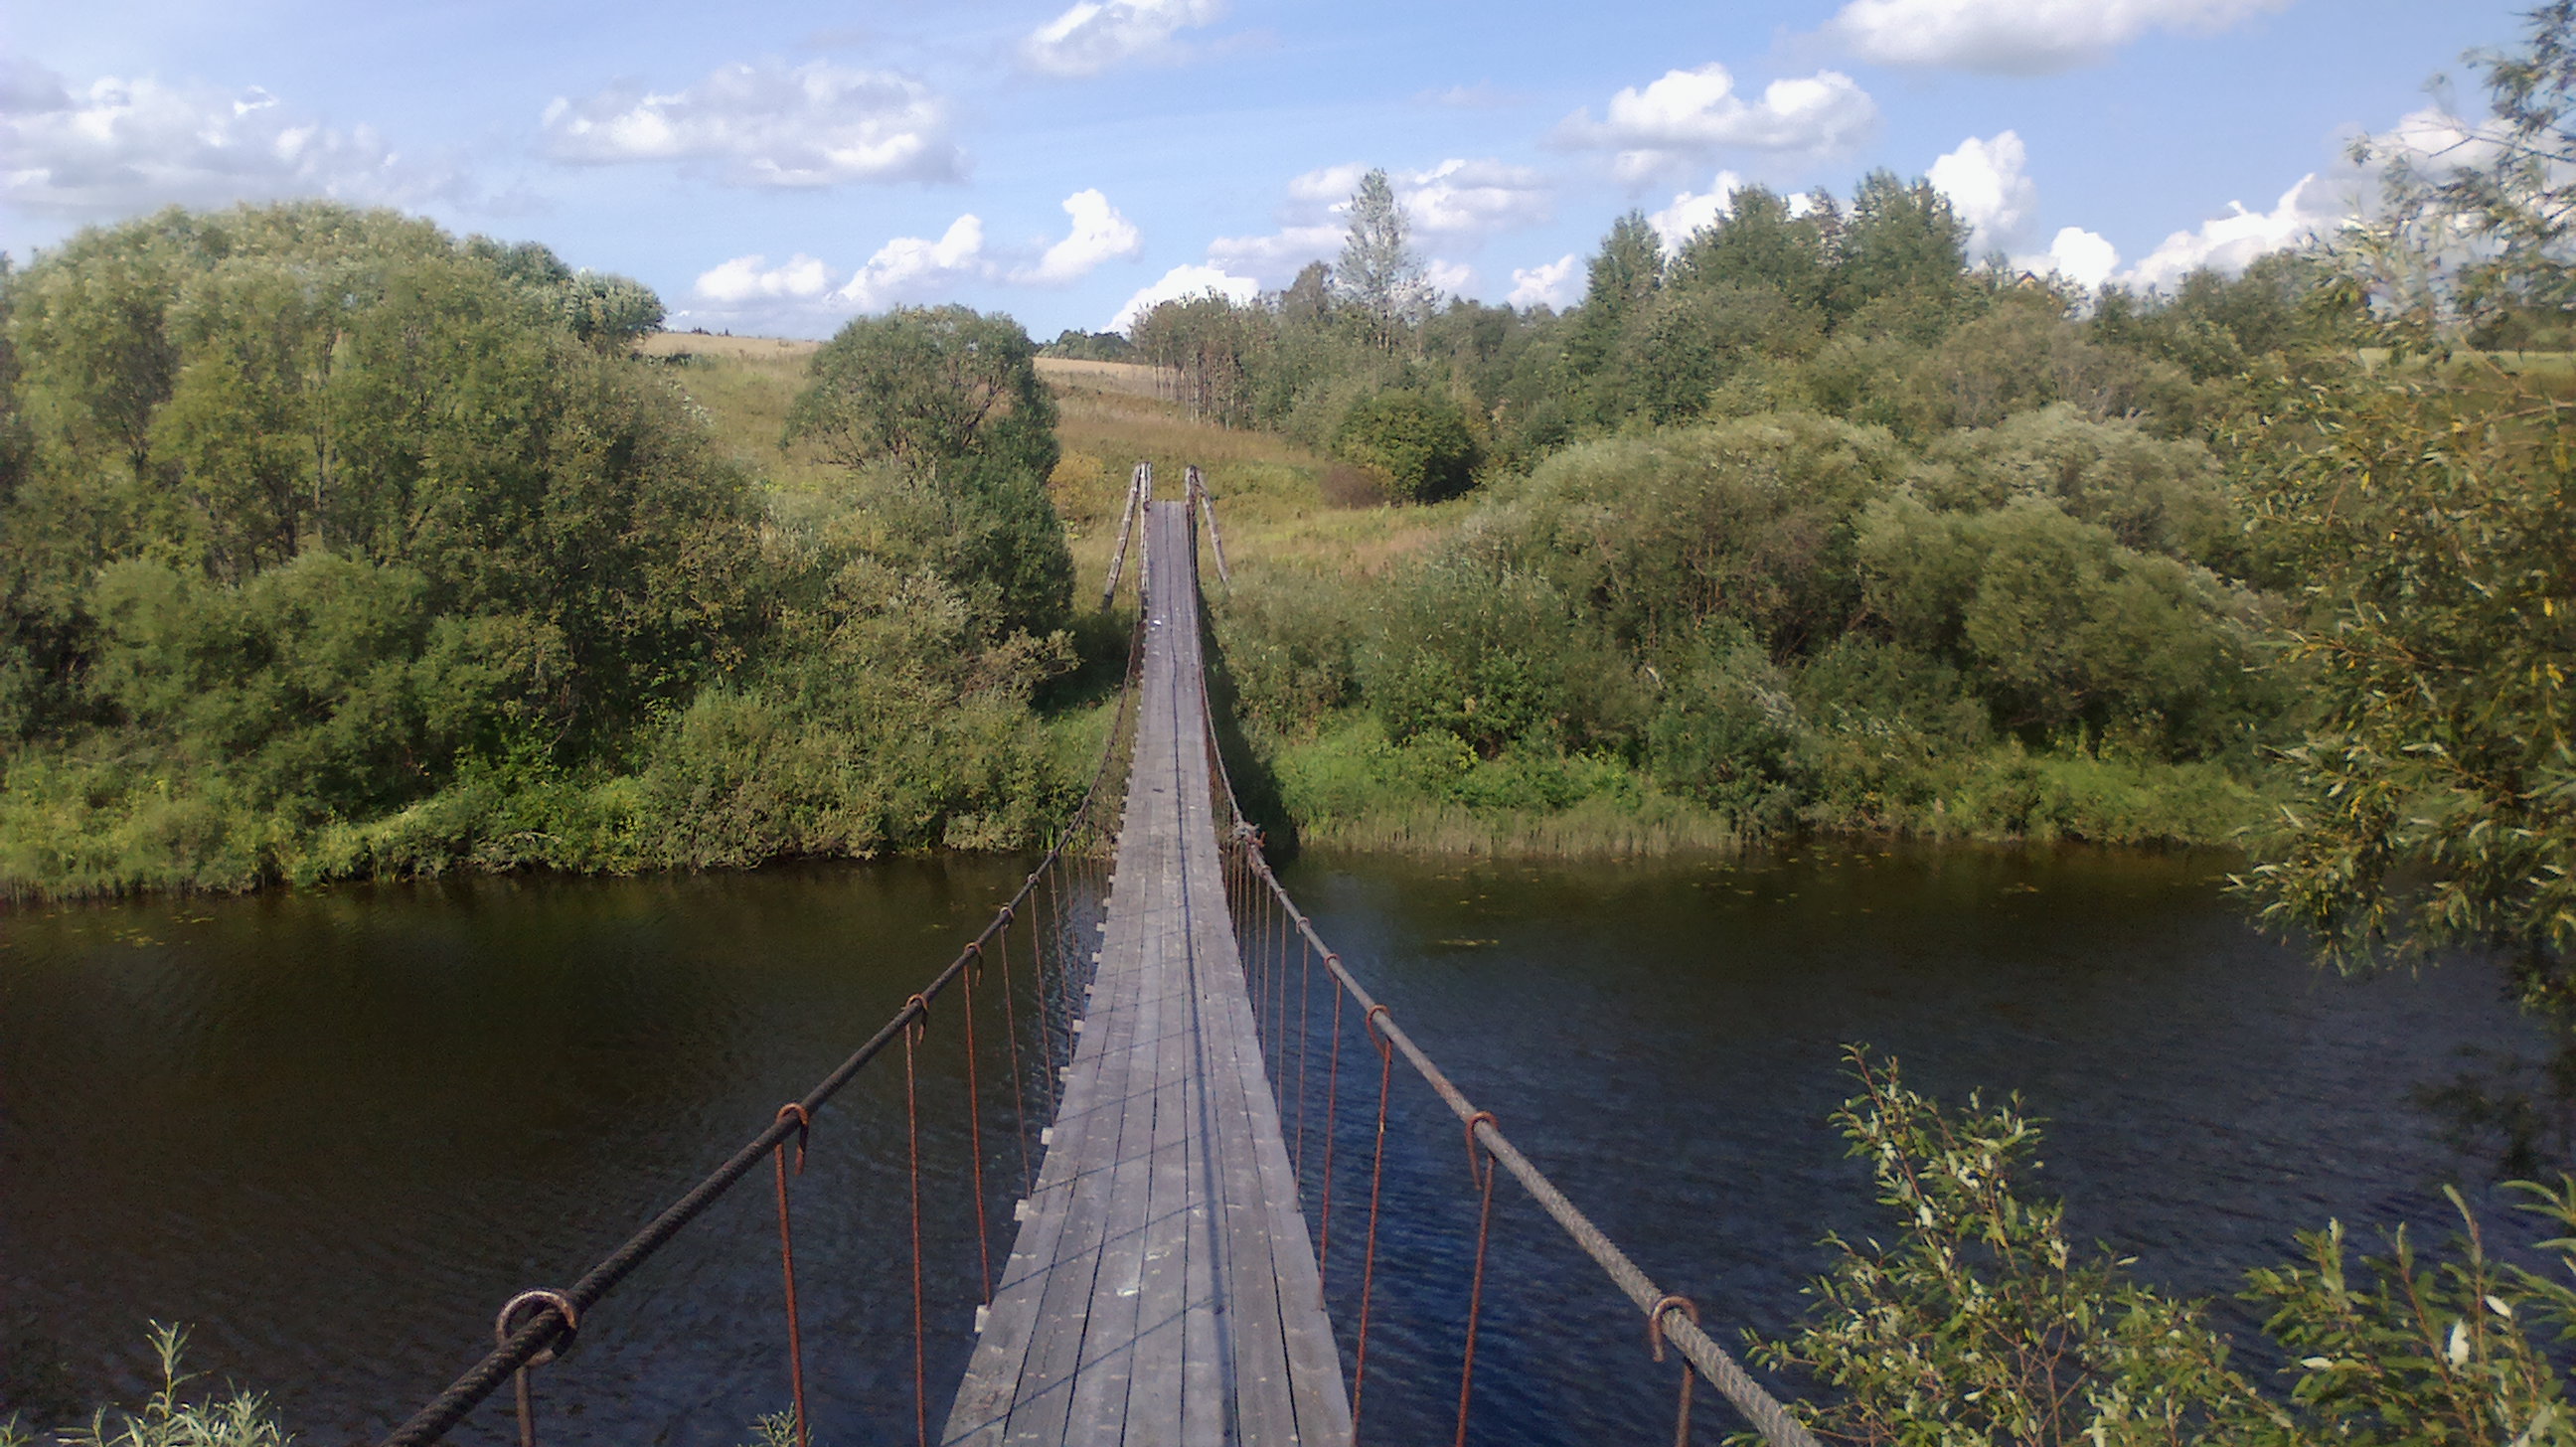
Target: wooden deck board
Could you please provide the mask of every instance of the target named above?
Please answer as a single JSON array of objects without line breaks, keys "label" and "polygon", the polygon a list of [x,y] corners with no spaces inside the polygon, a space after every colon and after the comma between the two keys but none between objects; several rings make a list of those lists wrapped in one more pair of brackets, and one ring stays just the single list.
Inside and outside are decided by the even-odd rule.
[{"label": "wooden deck board", "polygon": [[1130,1444],[1134,1447],[1196,1447],[1217,1443],[1347,1447],[1351,1432],[1341,1367],[1317,1289],[1315,1267],[1226,903],[1204,742],[1197,601],[1186,509],[1158,501],[1145,518],[1149,618],[1133,768],[1100,954],[1062,1103],[1029,1206],[941,1440],[951,1444]]}]

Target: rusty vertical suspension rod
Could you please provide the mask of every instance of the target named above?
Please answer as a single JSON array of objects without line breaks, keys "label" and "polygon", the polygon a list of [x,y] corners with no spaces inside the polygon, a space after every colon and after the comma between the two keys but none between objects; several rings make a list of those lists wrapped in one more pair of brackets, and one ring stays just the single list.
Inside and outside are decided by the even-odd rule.
[{"label": "rusty vertical suspension rod", "polygon": [[[1677,1310],[1683,1313],[1695,1328],[1700,1324],[1700,1310],[1688,1297],[1668,1295],[1658,1301],[1648,1315],[1648,1333],[1653,1360],[1659,1364],[1665,1360],[1663,1320],[1668,1311]],[[1694,1385],[1697,1373],[1689,1362],[1685,1359],[1680,1382],[1675,1434],[1675,1447],[1689,1447]]]},{"label": "rusty vertical suspension rod", "polygon": [[991,1301],[990,1259],[980,1127],[980,1097],[976,1048],[974,988],[985,957],[979,943],[974,950],[974,960],[962,977],[964,1038],[972,1187],[974,1193],[982,1301]]},{"label": "rusty vertical suspension rod", "polygon": [[1495,1123],[1490,1113],[1479,1112],[1466,1125],[1466,1140],[1471,1176],[1478,1184],[1480,1203],[1470,1300],[1467,1312],[1456,1425],[1453,1447],[1465,1447],[1471,1401],[1483,1286],[1485,1280],[1496,1167],[1490,1151],[1483,1148],[1476,1135],[1477,1125]]},{"label": "rusty vertical suspension rod", "polygon": [[1364,1253],[1363,1277],[1351,1401],[1354,1442],[1357,1438],[1364,1388],[1382,1186],[1388,1096],[1391,1085],[1392,1047],[1377,1031],[1377,1020],[1388,1012],[1384,1005],[1373,1005],[1363,1023],[1381,1057],[1381,1084],[1377,1106],[1369,1217]]},{"label": "rusty vertical suspension rod", "polygon": [[1288,1042],[1287,987],[1288,978],[1287,959],[1288,926],[1284,911],[1274,910],[1275,938],[1273,945],[1274,969],[1274,1059],[1271,1072],[1272,1080],[1285,1082]]},{"label": "rusty vertical suspension rod", "polygon": [[[1007,922],[998,939],[1001,961],[1006,1037],[1008,1041],[1015,1117],[1015,1134],[1023,1167],[1023,1197],[1033,1192],[1034,1173],[1029,1145],[1029,1124],[1025,1100],[1024,1071],[1016,1022],[1015,993],[1009,943],[1009,927]],[[1038,907],[1033,899],[1029,931],[1033,968],[1038,949],[1037,919]]]},{"label": "rusty vertical suspension rod", "polygon": [[1297,1102],[1292,1173],[1301,1181],[1307,1100],[1307,1061],[1311,1044],[1312,955],[1310,946],[1301,937],[1300,995],[1296,1089]]},{"label": "rusty vertical suspension rod", "polygon": [[[786,1143],[783,1138],[774,1149],[775,1183],[788,1337],[792,1400],[798,1447],[810,1447],[810,1430],[801,1363],[801,1335],[791,1234]],[[805,1167],[811,1115],[800,1102],[790,1102],[780,1107],[778,1120],[796,1120],[796,1174],[801,1176]]]},{"label": "rusty vertical suspension rod", "polygon": [[926,1035],[928,1002],[917,994],[909,1004],[916,1007],[913,1020],[903,1032],[910,1192],[911,1281],[913,1313],[917,1447],[927,1447],[926,1404],[926,1321],[924,1304],[921,1232],[920,1160],[915,1058],[917,1042]]},{"label": "rusty vertical suspension rod", "polygon": [[1320,1198],[1319,1291],[1329,1265],[1333,1173],[1338,1095],[1338,1064],[1343,1034],[1343,992],[1336,989],[1333,993],[1334,1011],[1328,1069],[1327,1104],[1324,1126]]}]

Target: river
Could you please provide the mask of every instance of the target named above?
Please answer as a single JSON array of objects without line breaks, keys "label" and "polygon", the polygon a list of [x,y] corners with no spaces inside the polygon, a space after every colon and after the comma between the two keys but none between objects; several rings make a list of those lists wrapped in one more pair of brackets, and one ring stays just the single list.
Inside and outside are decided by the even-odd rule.
[{"label": "river", "polygon": [[[266,1392],[303,1441],[336,1444],[380,1435],[481,1353],[498,1303],[523,1287],[563,1283],[718,1160],[860,1041],[977,926],[1026,865],[962,859],[619,881],[507,878],[42,908],[0,917],[0,1388],[78,1401],[140,1390],[148,1319],[190,1324],[192,1367]],[[2163,1285],[2219,1293],[2332,1216],[2363,1229],[2412,1218],[2442,1232],[2441,1180],[2484,1178],[2415,1096],[2458,1072],[2464,1050],[2535,1047],[2489,970],[2469,964],[2355,983],[2326,975],[2252,933],[2218,888],[2226,859],[2190,853],[1813,846],[1724,860],[1535,867],[1310,854],[1282,871],[1323,932],[1464,1088],[1651,1274],[1698,1301],[1722,1342],[1793,1321],[1826,1232],[1885,1229],[1825,1116],[1847,1091],[1837,1049],[1856,1040],[1897,1056],[1918,1088],[2017,1090],[2050,1123],[2043,1189],[2067,1197],[2073,1234],[2107,1241]],[[786,1399],[773,1213],[763,1172],[593,1312],[577,1351],[537,1373],[541,1441],[728,1447]],[[900,1069],[873,1069],[820,1119],[797,1198],[799,1283],[818,1441],[910,1440],[911,1321]],[[1477,1441],[1541,1444],[1668,1436],[1674,1369],[1650,1367],[1637,1317],[1507,1182],[1501,1189],[1476,1394]],[[1398,1073],[1366,1417],[1377,1441],[1446,1437],[1474,1199],[1456,1121]],[[969,1350],[974,1244],[952,1052],[924,1054],[933,1424]],[[1356,1298],[1349,1256],[1348,1195],[1337,1208],[1333,1295]],[[1344,1097],[1343,1151],[1364,1151],[1366,1090]],[[461,1444],[508,1438],[498,1403],[455,1435]]]}]

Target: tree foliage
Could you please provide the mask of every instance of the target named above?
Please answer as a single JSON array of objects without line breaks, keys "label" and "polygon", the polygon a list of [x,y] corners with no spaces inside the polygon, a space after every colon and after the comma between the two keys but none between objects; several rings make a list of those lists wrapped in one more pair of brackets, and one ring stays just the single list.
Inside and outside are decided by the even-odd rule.
[{"label": "tree foliage", "polygon": [[810,442],[834,461],[854,468],[881,459],[930,470],[959,459],[989,458],[1007,468],[1044,478],[1057,459],[1054,398],[1035,373],[1036,349],[1022,329],[1007,317],[952,306],[897,308],[881,316],[853,319],[817,352],[809,365],[809,382],[789,415],[787,439]]},{"label": "tree foliage", "polygon": [[[2340,1223],[2300,1236],[2304,1261],[2249,1272],[2242,1298],[2265,1313],[2264,1331],[2288,1361],[2286,1391],[2267,1392],[2232,1364],[2233,1345],[2211,1322],[2213,1303],[2163,1292],[2139,1278],[2136,1262],[2070,1240],[2063,1204],[2026,1195],[2042,1133],[2015,1101],[1946,1107],[1904,1086],[1895,1061],[1846,1049],[1859,1091],[1833,1115],[1855,1158],[1866,1161],[1891,1233],[1883,1239],[1826,1238],[1836,1263],[1809,1287],[1810,1310],[1794,1334],[1754,1343],[1755,1360],[1795,1375],[1816,1392],[1794,1408],[1825,1441],[1878,1444],[2168,1444],[2182,1441],[2267,1447],[2320,1442],[2516,1447],[2576,1442],[2576,1415],[2567,1408],[2563,1345],[2576,1321],[2576,1234],[2541,1243],[2546,1272],[2495,1258],[2464,1198],[2446,1189],[2463,1229],[2448,1251],[2426,1254],[2398,1227],[2384,1256],[2355,1259]],[[2576,1229],[2576,1177],[2552,1186],[2516,1182],[2524,1209],[2561,1229]]]},{"label": "tree foliage", "polygon": [[1410,241],[1411,222],[1383,168],[1372,168],[1361,179],[1349,201],[1350,223],[1342,251],[1330,274],[1334,297],[1365,319],[1381,346],[1391,346],[1428,313],[1435,295],[1425,279],[1423,263]]},{"label": "tree foliage", "polygon": [[[2438,184],[2401,168],[2387,217],[2340,253],[2347,292],[2373,295],[2392,366],[2324,366],[2280,379],[2246,441],[2250,547],[2282,577],[2296,582],[2300,606],[2283,634],[2285,656],[2304,670],[2312,712],[2302,740],[2283,754],[2294,795],[2242,885],[2273,922],[2307,931],[2327,956],[2351,966],[2388,952],[2414,956],[2465,944],[2496,944],[2516,959],[2527,999],[2564,1024],[2576,1019],[2568,966],[2576,953],[2576,775],[2567,674],[2576,639],[2576,419],[2554,385],[2483,360],[2449,368],[2406,361],[2440,342],[2460,312],[2552,294],[2560,284],[2563,178],[2548,162],[2566,146],[2576,7],[2555,3],[2533,12],[2523,48],[2484,59],[2504,144]],[[2484,249],[2443,251],[2433,212],[2468,225]],[[2429,292],[2405,281],[2430,274],[2444,280]]]},{"label": "tree foliage", "polygon": [[[934,474],[889,463],[840,496],[782,517],[713,443],[663,369],[628,355],[659,306],[634,284],[574,271],[541,247],[465,240],[395,214],[301,204],[161,216],[81,234],[0,283],[0,892],[242,886],[270,879],[532,863],[615,869],[1027,838],[1055,789],[1028,707],[1035,686],[1064,667],[1071,564],[1038,471],[1055,444],[1036,407],[996,406]],[[809,676],[782,656],[809,647],[849,670]],[[993,340],[1019,357],[1026,389],[1025,340],[1004,323]]]}]

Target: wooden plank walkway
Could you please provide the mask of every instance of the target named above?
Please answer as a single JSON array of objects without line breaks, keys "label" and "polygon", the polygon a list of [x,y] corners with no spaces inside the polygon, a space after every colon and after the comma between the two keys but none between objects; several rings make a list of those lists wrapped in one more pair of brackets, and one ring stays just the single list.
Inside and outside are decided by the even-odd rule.
[{"label": "wooden plank walkway", "polygon": [[1040,1176],[941,1442],[989,1447],[1061,1444],[1202,1447],[1217,1443],[1347,1445],[1353,1437],[1346,1390],[1227,912],[1205,751],[1197,584],[1188,510],[1179,502],[1154,502],[1145,518],[1147,627],[1134,760],[1098,971]]}]

